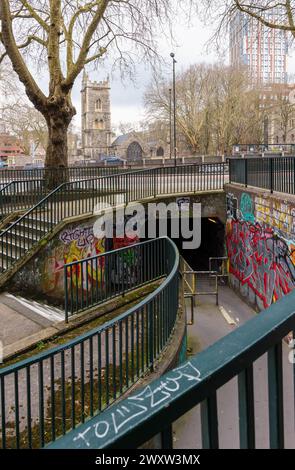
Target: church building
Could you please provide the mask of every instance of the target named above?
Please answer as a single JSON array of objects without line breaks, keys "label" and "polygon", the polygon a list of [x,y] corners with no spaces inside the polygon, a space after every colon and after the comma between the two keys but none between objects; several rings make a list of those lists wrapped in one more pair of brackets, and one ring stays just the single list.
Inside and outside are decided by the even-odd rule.
[{"label": "church building", "polygon": [[82,100],[82,154],[86,160],[89,159],[101,160],[109,154],[109,149],[111,145],[112,136],[111,123],[110,87],[109,79],[98,82],[89,80],[88,74],[84,72],[82,84],[81,98]]}]

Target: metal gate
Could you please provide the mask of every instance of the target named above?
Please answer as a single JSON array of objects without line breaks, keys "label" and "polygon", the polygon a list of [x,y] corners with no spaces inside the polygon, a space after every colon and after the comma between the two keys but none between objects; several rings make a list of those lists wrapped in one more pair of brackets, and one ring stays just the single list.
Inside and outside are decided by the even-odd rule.
[{"label": "metal gate", "polygon": [[229,266],[229,261],[227,257],[217,257],[213,258],[213,257],[209,259],[209,271],[213,271],[217,273],[218,278],[223,282],[220,283],[224,283],[228,281],[229,273],[228,264]]},{"label": "metal gate", "polygon": [[219,306],[219,285],[218,281],[219,277],[218,272],[214,271],[194,271],[186,261],[182,258],[181,260],[180,269],[182,277],[184,289],[184,297],[190,299],[191,303],[191,321],[187,324],[192,325],[194,324],[194,313],[195,301],[196,297],[201,296],[207,296],[212,295],[216,297],[216,305]]}]

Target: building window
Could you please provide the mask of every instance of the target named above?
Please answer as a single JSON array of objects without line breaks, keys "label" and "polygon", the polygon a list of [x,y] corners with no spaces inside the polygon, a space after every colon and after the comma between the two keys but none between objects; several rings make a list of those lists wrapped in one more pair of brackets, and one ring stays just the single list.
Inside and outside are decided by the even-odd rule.
[{"label": "building window", "polygon": [[101,111],[102,109],[102,103],[101,99],[97,99],[99,100],[96,100],[95,105],[95,110],[97,111]]},{"label": "building window", "polygon": [[164,157],[164,151],[163,147],[160,147],[158,148],[156,153],[157,157]]},{"label": "building window", "polygon": [[143,156],[143,150],[139,143],[137,142],[132,142],[129,146],[127,150],[127,160],[130,161],[137,161],[142,160]]},{"label": "building window", "polygon": [[103,119],[99,120],[100,119],[96,119],[94,123],[94,128],[98,130],[104,130],[105,127]]}]

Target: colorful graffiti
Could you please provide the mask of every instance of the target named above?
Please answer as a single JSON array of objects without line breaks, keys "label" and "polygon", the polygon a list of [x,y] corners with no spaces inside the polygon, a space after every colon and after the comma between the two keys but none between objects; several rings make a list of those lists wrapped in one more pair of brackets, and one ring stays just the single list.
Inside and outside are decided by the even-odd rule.
[{"label": "colorful graffiti", "polygon": [[[228,205],[227,237],[226,237],[229,262],[231,275],[240,282],[240,288],[247,286],[250,291],[255,294],[258,305],[267,308],[273,303],[289,293],[295,288],[295,240],[290,240],[282,235],[277,229],[278,223],[273,226],[266,224],[271,220],[264,217],[262,222],[262,205],[267,208],[270,204],[260,199],[260,205],[256,205],[256,216],[254,212],[254,206],[250,195],[246,198],[244,193],[240,200],[240,210],[234,210],[236,217],[231,216],[232,203]],[[277,214],[277,219],[286,228],[287,221]],[[276,203],[272,205],[272,217],[275,217],[274,208]],[[235,196],[231,195],[231,202]]]},{"label": "colorful graffiti", "polygon": [[[82,226],[72,226],[65,229],[46,249],[46,254],[42,259],[41,266],[42,291],[48,295],[60,296],[64,294],[64,265],[99,255],[105,253],[106,249],[106,238],[98,239],[94,236],[93,227],[93,223]],[[98,258],[98,262],[85,264],[82,269],[80,264],[74,266],[72,270],[74,286],[86,291],[92,283],[97,287],[103,287],[105,280],[105,257]],[[111,279],[115,282],[122,282],[123,276],[130,281],[137,275],[134,270],[135,263],[131,256],[135,255],[126,251],[118,260],[117,264],[112,269]],[[138,237],[130,237],[126,236],[123,238],[115,238],[109,242],[108,249],[117,249],[133,245],[139,241]],[[67,275],[70,276],[70,270]]]},{"label": "colorful graffiti", "polygon": [[255,198],[256,221],[262,224],[270,226],[282,233],[293,234],[295,235],[295,211],[290,204],[283,201],[268,199],[259,196]]},{"label": "colorful graffiti", "polygon": [[259,224],[253,225],[243,221],[235,221],[233,220],[228,222],[227,235],[227,246],[230,263],[230,272],[244,284],[247,284],[263,302],[265,309],[291,291],[295,288],[295,267],[294,263],[295,249],[291,252],[287,242],[275,235],[272,229],[263,229]]},{"label": "colorful graffiti", "polygon": [[[79,260],[92,257],[105,252],[105,239],[97,239],[93,233],[93,225],[81,227],[71,227],[65,230],[59,235],[59,239],[53,241],[48,248],[48,255],[44,257],[42,273],[42,290],[47,294],[63,292],[64,286],[64,264],[72,263]],[[104,258],[101,258],[96,270],[96,266],[83,267],[83,273],[79,266],[73,268],[74,280],[78,287],[85,289],[88,282],[102,282],[104,263]]]},{"label": "colorful graffiti", "polygon": [[233,219],[237,219],[238,215],[238,199],[231,193],[230,193],[226,195],[227,213],[227,217],[230,219],[235,218]]},{"label": "colorful graffiti", "polygon": [[[122,283],[122,279],[128,280],[129,283],[132,284],[136,282],[139,276],[140,262],[138,255],[135,251],[128,250],[121,253],[116,259],[116,265],[112,271],[112,281],[116,284]],[[126,236],[123,238],[114,238],[113,243],[113,248],[114,250],[126,247],[131,246],[140,241],[138,237],[130,237]]]},{"label": "colorful graffiti", "polygon": [[67,229],[61,232],[60,236],[59,237],[61,241],[65,244],[71,244],[72,242],[76,242],[76,246],[80,248],[84,248],[88,246],[94,242],[94,237],[93,228],[92,226],[90,227],[79,227]]},{"label": "colorful graffiti", "polygon": [[243,219],[244,220],[248,222],[254,223],[255,221],[254,211],[254,207],[251,195],[246,193],[243,193],[241,197],[241,204],[240,202],[241,209],[241,215]]}]

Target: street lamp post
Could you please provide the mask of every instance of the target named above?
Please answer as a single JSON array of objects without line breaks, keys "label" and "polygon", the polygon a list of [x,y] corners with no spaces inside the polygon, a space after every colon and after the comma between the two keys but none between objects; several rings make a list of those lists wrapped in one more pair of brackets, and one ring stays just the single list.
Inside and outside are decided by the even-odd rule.
[{"label": "street lamp post", "polygon": [[169,92],[169,129],[170,137],[169,135],[170,149],[170,161],[172,158],[172,90],[170,87]]},{"label": "street lamp post", "polygon": [[176,54],[172,53],[170,55],[173,60],[173,99],[174,109],[173,111],[174,115],[173,119],[174,135],[174,160],[175,168],[177,165],[177,145],[176,126],[176,92],[175,73],[175,65],[177,62],[175,59],[175,55]]}]

